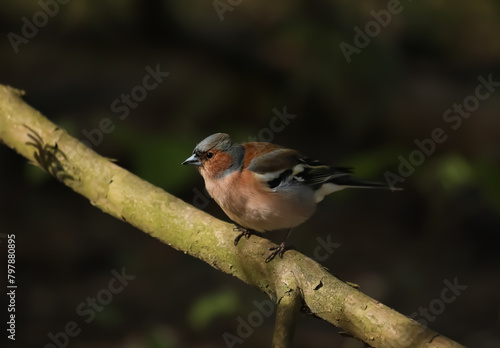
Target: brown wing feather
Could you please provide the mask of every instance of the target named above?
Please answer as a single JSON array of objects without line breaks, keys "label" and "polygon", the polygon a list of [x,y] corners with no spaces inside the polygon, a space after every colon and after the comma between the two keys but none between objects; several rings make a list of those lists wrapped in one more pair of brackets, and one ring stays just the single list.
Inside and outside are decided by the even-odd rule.
[{"label": "brown wing feather", "polygon": [[299,163],[299,156],[296,150],[287,149],[277,145],[265,143],[253,142],[255,143],[248,143],[244,144],[245,150],[246,150],[244,167],[256,173],[262,174],[263,173],[270,173],[277,172],[292,168]]}]

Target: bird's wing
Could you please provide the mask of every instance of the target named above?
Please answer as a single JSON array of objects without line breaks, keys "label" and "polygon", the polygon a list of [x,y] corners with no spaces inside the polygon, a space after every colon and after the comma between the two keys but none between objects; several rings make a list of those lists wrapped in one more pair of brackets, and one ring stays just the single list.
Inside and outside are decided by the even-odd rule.
[{"label": "bird's wing", "polygon": [[333,167],[316,160],[311,160],[311,159],[302,157],[299,164],[296,166],[297,175],[296,173],[297,180],[302,181],[306,185],[310,186],[314,189],[320,188],[324,183],[331,182],[336,183],[336,181],[341,181],[341,178],[349,177],[353,173],[353,168],[341,167]]},{"label": "bird's wing", "polygon": [[[297,151],[280,147],[276,147],[266,152],[256,153],[259,149],[250,149],[250,151],[254,151],[253,159],[248,164],[247,169],[255,173],[263,181],[270,182],[282,177],[286,173],[292,173],[294,168],[300,161],[300,157],[297,152]],[[270,186],[274,186],[272,183]]]},{"label": "bird's wing", "polygon": [[337,168],[331,167],[320,162],[303,157],[295,150],[278,147],[272,148],[267,147],[263,148],[259,148],[259,143],[248,143],[252,146],[246,148],[249,157],[253,158],[248,164],[247,169],[253,172],[258,176],[260,180],[265,181],[271,189],[284,184],[299,183],[309,186],[313,189],[318,189],[324,183],[338,177],[349,175],[353,171],[348,168]]},{"label": "bird's wing", "polygon": [[278,148],[266,153],[262,154],[250,161],[247,169],[259,174],[281,172],[292,168],[299,163],[299,157],[296,151],[294,150],[282,148]]},{"label": "bird's wing", "polygon": [[[248,164],[247,169],[255,173],[257,177],[268,185],[272,189],[282,185],[299,184],[308,186],[318,193],[319,201],[325,195],[330,193],[348,187],[367,188],[389,188],[386,183],[370,182],[357,179],[352,176],[353,169],[348,167],[333,167],[316,160],[301,156],[297,151],[276,146],[275,148],[266,147],[260,155],[254,157]],[[257,149],[251,149],[252,152]]]}]

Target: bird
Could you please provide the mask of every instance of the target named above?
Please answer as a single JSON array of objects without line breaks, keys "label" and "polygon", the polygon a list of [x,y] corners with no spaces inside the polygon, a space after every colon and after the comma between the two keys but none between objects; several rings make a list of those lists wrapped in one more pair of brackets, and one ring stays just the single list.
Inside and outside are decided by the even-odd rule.
[{"label": "bird", "polygon": [[383,183],[363,181],[352,176],[354,169],[346,167],[334,167],[304,156],[297,151],[268,142],[249,142],[241,144],[232,141],[229,135],[224,133],[216,133],[207,137],[196,145],[191,156],[181,164],[196,166],[204,180],[206,189],[209,194],[236,225],[235,229],[241,233],[234,240],[235,247],[243,236],[247,239],[253,234],[281,230],[288,230],[285,239],[280,245],[270,248],[271,252],[265,261],[270,262],[277,255],[282,258],[287,247],[286,243],[293,228],[299,226],[312,216],[318,203],[331,193],[347,188],[378,188],[396,190],[400,189]]}]

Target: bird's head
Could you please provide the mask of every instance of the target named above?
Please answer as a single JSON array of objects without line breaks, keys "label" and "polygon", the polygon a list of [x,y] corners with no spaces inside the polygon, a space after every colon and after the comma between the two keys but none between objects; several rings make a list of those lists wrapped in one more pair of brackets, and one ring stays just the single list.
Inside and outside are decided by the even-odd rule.
[{"label": "bird's head", "polygon": [[222,133],[217,133],[209,136],[196,145],[192,155],[181,164],[186,165],[192,165],[197,166],[200,172],[204,178],[219,178],[231,173],[236,170],[239,170],[243,164],[245,150],[242,145],[232,142],[228,134]]}]

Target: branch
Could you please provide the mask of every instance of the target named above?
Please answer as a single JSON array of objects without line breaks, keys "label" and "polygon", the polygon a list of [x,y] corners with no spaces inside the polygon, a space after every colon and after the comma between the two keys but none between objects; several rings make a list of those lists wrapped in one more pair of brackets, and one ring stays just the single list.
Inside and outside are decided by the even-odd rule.
[{"label": "branch", "polygon": [[276,316],[276,320],[272,348],[288,348],[292,347],[293,336],[295,328],[295,324],[300,308],[302,301],[299,291],[290,290],[279,301]]},{"label": "branch", "polygon": [[[274,244],[256,235],[235,247],[233,225],[218,220],[132,174],[93,151],[48,120],[22,100],[23,92],[0,84],[0,140],[36,165],[41,167],[76,192],[88,198],[91,203],[103,211],[136,227],[176,249],[200,259],[217,269],[234,276],[262,290],[278,303],[277,330],[276,336],[291,338],[290,332],[298,303],[303,302],[313,314],[335,325],[343,331],[374,347],[462,347],[461,345],[439,334],[367,296],[331,275],[315,261],[294,250],[287,251],[283,258],[269,263],[264,262],[267,251]],[[287,343],[279,343],[284,347],[289,347]]]}]

